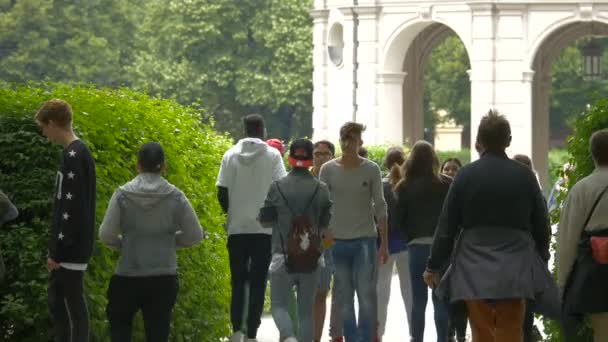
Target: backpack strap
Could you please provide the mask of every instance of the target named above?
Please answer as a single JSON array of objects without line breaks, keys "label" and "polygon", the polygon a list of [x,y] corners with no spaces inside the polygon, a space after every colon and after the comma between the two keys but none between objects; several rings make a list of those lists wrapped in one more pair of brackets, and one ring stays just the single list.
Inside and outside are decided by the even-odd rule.
[{"label": "backpack strap", "polygon": [[591,218],[594,213],[597,206],[604,195],[608,190],[608,186],[606,186],[597,198],[594,203],[589,214],[588,215],[583,226],[582,235],[585,236],[587,226]]}]

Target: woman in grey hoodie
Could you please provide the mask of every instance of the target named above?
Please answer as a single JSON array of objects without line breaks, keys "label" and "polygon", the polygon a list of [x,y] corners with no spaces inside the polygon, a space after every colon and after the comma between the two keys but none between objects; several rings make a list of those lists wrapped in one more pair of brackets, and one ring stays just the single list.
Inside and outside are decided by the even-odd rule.
[{"label": "woman in grey hoodie", "polygon": [[196,214],[184,193],[164,179],[160,173],[165,170],[164,152],[159,143],[151,142],[143,145],[138,154],[138,175],[134,179],[117,189],[111,199],[99,232],[101,241],[108,246],[121,252],[116,271],[109,284],[107,314],[110,325],[112,342],[122,342],[131,340],[133,318],[138,310],[142,310],[147,341],[168,341],[172,311],[178,292],[177,260],[176,249],[194,246],[202,240],[203,232]]}]

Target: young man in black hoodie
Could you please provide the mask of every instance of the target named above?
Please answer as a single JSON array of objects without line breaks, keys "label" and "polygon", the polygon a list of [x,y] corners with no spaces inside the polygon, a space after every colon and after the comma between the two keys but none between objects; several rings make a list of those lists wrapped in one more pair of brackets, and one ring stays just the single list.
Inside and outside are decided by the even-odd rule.
[{"label": "young man in black hoodie", "polygon": [[45,103],[35,115],[35,119],[50,142],[64,147],[60,168],[57,173],[53,212],[48,247],[47,269],[50,273],[48,299],[56,333],[56,342],[83,342],[89,340],[89,317],[83,291],[84,286],[83,277],[92,253],[94,237],[96,187],[95,163],[89,149],[74,133],[72,127],[72,110],[70,105],[62,100],[54,99]]}]

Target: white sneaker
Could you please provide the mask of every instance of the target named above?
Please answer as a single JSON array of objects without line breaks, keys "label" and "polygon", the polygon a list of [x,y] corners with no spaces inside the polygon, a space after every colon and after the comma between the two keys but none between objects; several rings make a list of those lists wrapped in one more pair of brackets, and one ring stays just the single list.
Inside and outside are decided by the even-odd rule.
[{"label": "white sneaker", "polygon": [[243,342],[245,337],[243,333],[244,332],[237,331],[230,337],[229,342]]},{"label": "white sneaker", "polygon": [[294,337],[290,337],[286,339],[285,338],[284,342],[298,342],[296,338]]}]

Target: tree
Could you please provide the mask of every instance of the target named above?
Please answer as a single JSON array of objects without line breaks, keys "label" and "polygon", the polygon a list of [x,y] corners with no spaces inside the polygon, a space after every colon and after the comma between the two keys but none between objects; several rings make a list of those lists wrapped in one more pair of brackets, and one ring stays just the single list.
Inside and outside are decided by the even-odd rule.
[{"label": "tree", "polygon": [[249,1],[229,0],[178,0],[167,3],[162,0],[154,0],[148,5],[142,27],[138,36],[138,51],[135,62],[130,71],[136,86],[146,87],[153,93],[174,98],[183,104],[198,103],[207,110],[207,118],[213,117],[219,129],[241,136],[239,117],[253,111],[259,112],[274,120],[269,120],[270,131],[285,138],[297,133],[305,134],[309,129],[311,101],[312,77],[312,24],[307,12],[311,5],[311,1],[285,0],[253,0]]},{"label": "tree", "polygon": [[128,83],[123,71],[123,67],[132,63],[133,39],[136,28],[135,21],[141,0],[100,0],[78,1],[56,0],[0,0],[0,80],[19,82],[48,79],[56,81],[89,82],[101,85],[115,86]]}]

